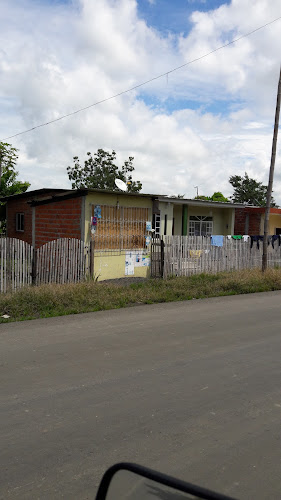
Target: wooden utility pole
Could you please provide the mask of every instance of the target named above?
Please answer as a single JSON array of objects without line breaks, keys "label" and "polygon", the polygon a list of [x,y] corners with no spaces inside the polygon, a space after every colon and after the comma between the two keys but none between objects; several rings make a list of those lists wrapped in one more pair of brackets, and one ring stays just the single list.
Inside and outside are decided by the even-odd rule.
[{"label": "wooden utility pole", "polygon": [[266,204],[264,224],[264,236],[263,245],[262,268],[263,273],[267,268],[267,262],[268,240],[268,229],[269,223],[270,207],[272,191],[274,171],[276,154],[277,139],[278,135],[279,120],[280,110],[281,88],[281,66],[280,71],[276,104],[275,121],[272,146],[271,161],[269,175],[269,179],[268,183]]}]

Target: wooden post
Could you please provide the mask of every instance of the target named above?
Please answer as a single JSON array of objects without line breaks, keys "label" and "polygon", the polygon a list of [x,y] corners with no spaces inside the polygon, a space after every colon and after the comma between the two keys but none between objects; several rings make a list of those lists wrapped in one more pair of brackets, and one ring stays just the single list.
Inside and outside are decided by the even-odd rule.
[{"label": "wooden post", "polygon": [[163,238],[161,238],[161,276],[163,279],[164,271],[164,252],[165,244],[163,240]]},{"label": "wooden post", "polygon": [[94,276],[94,237],[90,242],[90,261],[89,265],[90,271],[90,278],[93,278]]},{"label": "wooden post", "polygon": [[33,247],[32,264],[32,284],[35,285],[36,285],[36,277],[37,259],[37,250]]},{"label": "wooden post", "polygon": [[271,161],[269,175],[269,179],[267,191],[267,195],[265,215],[264,224],[264,238],[263,245],[262,268],[263,273],[267,268],[268,231],[270,210],[270,204],[271,200],[274,170],[276,154],[277,139],[278,133],[279,119],[280,109],[281,87],[281,66],[280,71],[278,87],[276,106],[275,121],[273,137],[272,148]]}]

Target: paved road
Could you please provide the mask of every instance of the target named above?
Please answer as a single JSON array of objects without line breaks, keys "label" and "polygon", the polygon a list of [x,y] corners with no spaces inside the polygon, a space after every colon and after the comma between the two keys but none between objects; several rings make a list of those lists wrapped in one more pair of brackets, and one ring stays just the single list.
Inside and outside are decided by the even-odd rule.
[{"label": "paved road", "polygon": [[0,497],[7,499],[92,499],[101,476],[106,467],[119,460],[131,460],[243,499],[281,499],[281,292],[139,307],[113,311],[0,325],[0,350],[1,356]]}]

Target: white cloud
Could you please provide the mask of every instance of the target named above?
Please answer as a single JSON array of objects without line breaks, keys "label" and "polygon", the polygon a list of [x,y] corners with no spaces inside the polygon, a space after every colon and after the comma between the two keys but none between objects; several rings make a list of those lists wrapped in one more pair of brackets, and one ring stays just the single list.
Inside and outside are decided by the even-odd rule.
[{"label": "white cloud", "polygon": [[[279,47],[281,39],[280,21],[200,61],[169,75],[168,83],[164,77],[140,89],[144,100],[140,100],[138,91],[134,91],[66,119],[21,136],[10,141],[20,149],[19,168],[21,179],[31,181],[33,189],[46,186],[69,187],[66,169],[75,154],[84,159],[87,151],[95,152],[99,147],[117,151],[120,162],[130,155],[135,156],[136,178],[142,180],[145,192],[182,193],[193,198],[195,194],[194,186],[199,184],[199,191],[207,195],[218,189],[228,195],[232,192],[227,178],[233,174],[246,172],[263,182],[267,182],[279,65]],[[60,116],[112,95],[210,51],[224,43],[273,19],[280,14],[278,3],[267,0],[235,0],[209,12],[194,12],[191,18],[192,28],[188,35],[164,35],[149,27],[137,16],[137,3],[133,0],[81,0],[65,5],[36,3],[31,0],[25,0],[19,3],[11,2],[1,5],[0,62],[0,100],[1,104],[0,133],[1,138]],[[281,178],[277,175],[274,187],[276,199],[281,203]],[[170,103],[175,103],[181,98],[181,110],[168,111]],[[190,99],[198,103],[198,110],[190,109]],[[157,107],[145,102],[158,98]]]}]

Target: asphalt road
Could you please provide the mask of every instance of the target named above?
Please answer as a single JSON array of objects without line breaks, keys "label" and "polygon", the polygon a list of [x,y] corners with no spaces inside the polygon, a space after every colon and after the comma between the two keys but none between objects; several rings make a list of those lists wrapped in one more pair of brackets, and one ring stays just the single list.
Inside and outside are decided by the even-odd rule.
[{"label": "asphalt road", "polygon": [[1,376],[0,421],[0,498],[11,499],[93,499],[102,473],[107,467],[120,460],[134,461],[242,499],[281,499],[281,292],[200,300],[178,303],[136,307],[127,309],[0,325]]}]

